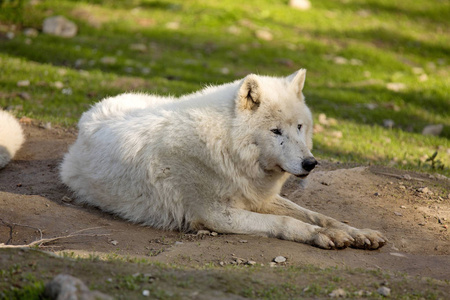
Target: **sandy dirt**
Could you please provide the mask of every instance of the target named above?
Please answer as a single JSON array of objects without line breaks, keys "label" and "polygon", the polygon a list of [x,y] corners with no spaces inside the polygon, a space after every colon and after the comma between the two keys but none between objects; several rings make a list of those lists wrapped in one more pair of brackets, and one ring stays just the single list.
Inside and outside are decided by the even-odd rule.
[{"label": "sandy dirt", "polygon": [[268,264],[277,256],[281,255],[287,258],[287,265],[299,265],[334,266],[404,272],[410,274],[450,280],[450,239],[448,225],[450,221],[450,181],[446,177],[400,171],[388,168],[344,166],[323,161],[309,177],[307,188],[301,188],[298,179],[289,180],[283,191],[283,195],[301,205],[348,223],[354,227],[378,229],[390,240],[382,249],[374,251],[352,249],[336,250],[323,250],[307,245],[275,239],[240,235],[197,235],[157,230],[130,223],[94,208],[74,205],[69,201],[73,194],[59,181],[58,168],[64,154],[76,138],[76,130],[59,128],[45,129],[36,125],[24,125],[27,141],[11,163],[0,171],[0,243],[15,244],[28,244],[40,238],[41,232],[44,238],[63,236],[80,230],[89,229],[78,233],[86,235],[62,239],[45,245],[44,250],[58,252],[63,251],[86,255],[94,253],[101,255],[114,254],[145,257],[151,260],[190,266],[209,264],[230,264],[240,257],[243,261],[252,260],[259,264]]}]

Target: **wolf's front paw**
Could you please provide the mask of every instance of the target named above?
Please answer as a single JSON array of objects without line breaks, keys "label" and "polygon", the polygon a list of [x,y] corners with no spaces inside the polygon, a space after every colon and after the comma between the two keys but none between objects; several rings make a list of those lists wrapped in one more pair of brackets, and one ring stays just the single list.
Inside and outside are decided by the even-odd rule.
[{"label": "wolf's front paw", "polygon": [[374,250],[380,248],[386,244],[387,240],[383,235],[383,234],[378,231],[370,229],[356,229],[352,231],[351,230],[350,234],[354,240],[354,242],[350,246],[355,248],[368,249]]},{"label": "wolf's front paw", "polygon": [[354,238],[346,232],[342,230],[334,228],[319,228],[312,238],[312,244],[315,246],[326,249],[342,249],[347,247],[351,245],[355,242]]}]

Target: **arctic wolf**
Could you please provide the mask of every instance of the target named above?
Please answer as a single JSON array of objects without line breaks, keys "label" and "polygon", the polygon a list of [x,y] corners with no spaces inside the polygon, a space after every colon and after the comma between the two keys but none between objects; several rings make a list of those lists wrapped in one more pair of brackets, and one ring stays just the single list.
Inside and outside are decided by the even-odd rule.
[{"label": "arctic wolf", "polygon": [[385,238],[377,231],[367,229],[359,230],[320,214],[301,207],[279,195],[281,188],[291,174],[304,179],[317,163],[310,151],[312,147],[312,117],[302,94],[306,72],[302,69],[286,78],[250,75],[241,80],[218,86],[210,86],[198,92],[177,98],[140,94],[124,94],[100,101],[80,118],[78,139],[65,156],[61,169],[61,180],[75,192],[79,203],[88,203],[132,221],[163,229],[189,231],[207,229],[222,233],[248,234],[273,237],[310,244],[326,249],[352,247],[375,249],[385,245]]},{"label": "arctic wolf", "polygon": [[0,169],[5,167],[15,154],[20,148],[24,141],[23,131],[18,121],[10,114],[5,111],[0,110]]}]

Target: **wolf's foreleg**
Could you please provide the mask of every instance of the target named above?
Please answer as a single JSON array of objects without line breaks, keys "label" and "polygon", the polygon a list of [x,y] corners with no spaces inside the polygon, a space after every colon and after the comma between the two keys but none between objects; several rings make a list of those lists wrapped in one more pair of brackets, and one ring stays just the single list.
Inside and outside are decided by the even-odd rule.
[{"label": "wolf's foreleg", "polygon": [[348,245],[343,241],[337,240],[338,245],[350,246],[358,248],[377,249],[383,246],[387,240],[380,232],[370,229],[359,229],[355,228],[324,215],[304,208],[281,196],[277,196],[274,200],[265,204],[260,212],[263,213],[288,216],[308,223],[322,227],[325,231],[333,229],[342,231],[347,234],[342,234],[342,239],[345,239],[347,235],[351,236],[352,240]]}]

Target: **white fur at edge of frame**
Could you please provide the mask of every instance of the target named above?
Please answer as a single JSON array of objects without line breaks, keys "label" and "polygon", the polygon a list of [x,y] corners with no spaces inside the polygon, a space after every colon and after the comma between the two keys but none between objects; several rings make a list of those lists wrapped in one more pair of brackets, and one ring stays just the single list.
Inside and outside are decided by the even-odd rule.
[{"label": "white fur at edge of frame", "polygon": [[200,91],[179,98],[129,93],[105,99],[83,114],[79,122],[79,136],[64,158],[61,168],[61,180],[76,193],[76,201],[93,205],[131,221],[163,229],[189,231],[207,229],[222,233],[249,234],[272,237],[307,243],[324,248],[344,248],[348,246],[376,249],[386,243],[380,232],[368,229],[360,230],[301,207],[278,194],[290,174],[304,179],[317,163],[310,151],[312,147],[312,117],[302,93],[307,71],[302,69],[287,77],[273,77],[250,74],[243,79],[231,83],[208,87]]},{"label": "white fur at edge of frame", "polygon": [[16,118],[6,111],[0,110],[0,169],[5,167],[9,162],[15,155],[22,145],[24,141],[24,137],[22,128]]}]

